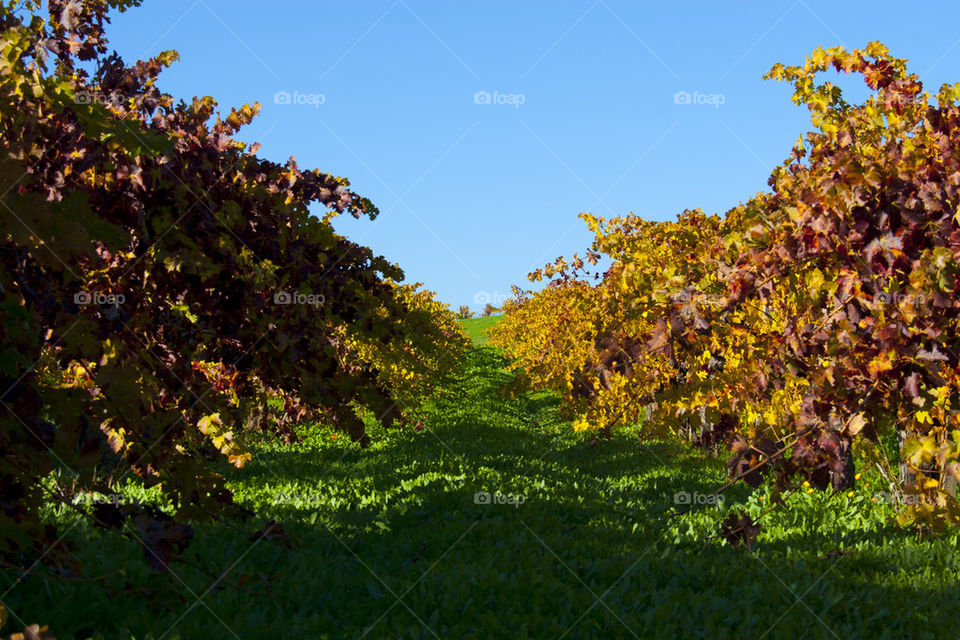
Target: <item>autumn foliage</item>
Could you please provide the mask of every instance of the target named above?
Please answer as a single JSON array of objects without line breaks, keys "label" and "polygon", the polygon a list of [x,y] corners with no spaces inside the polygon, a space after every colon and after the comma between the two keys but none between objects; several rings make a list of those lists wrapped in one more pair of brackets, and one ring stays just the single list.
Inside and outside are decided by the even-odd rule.
[{"label": "autumn foliage", "polygon": [[[580,429],[605,429],[644,418],[650,432],[679,430],[693,423],[698,439],[723,439],[732,451],[730,476],[757,486],[769,475],[782,491],[804,482],[821,489],[852,486],[854,449],[885,463],[874,443],[899,441],[902,490],[915,496],[901,519],[935,529],[960,520],[954,487],[960,475],[960,299],[960,84],[944,85],[934,97],[878,42],[862,50],[818,49],[800,66],[776,65],[766,77],[793,83],[795,102],[808,107],[814,130],[801,138],[769,180],[770,189],[717,217],[687,210],[672,222],[647,222],[632,215],[608,220],[582,214],[596,238],[585,262],[609,256],[613,266],[592,278],[583,259],[560,260],[530,275],[551,280],[540,293],[522,293],[506,305],[507,315],[491,335],[535,385],[561,390],[565,407]],[[873,92],[863,104],[848,104],[838,86],[819,77],[829,71],[860,75]],[[732,518],[726,533],[732,541],[755,525]]]},{"label": "autumn foliage", "polygon": [[[334,232],[330,218],[341,213],[374,218],[378,209],[334,175],[266,160],[234,136],[258,113],[257,103],[220,114],[212,97],[178,101],[158,89],[158,74],[177,59],[175,51],[129,65],[108,51],[103,29],[107,12],[140,4],[129,0],[49,1],[46,13],[38,1],[0,3],[0,404],[0,559],[5,567],[28,567],[39,558],[66,575],[82,572],[57,528],[42,518],[43,506],[58,503],[142,543],[149,564],[163,571],[191,541],[192,524],[231,513],[243,515],[211,464],[228,461],[241,468],[251,455],[244,442],[253,428],[294,440],[293,422],[310,418],[342,430],[363,446],[369,441],[365,426],[375,420],[388,427],[404,423],[429,391],[457,362],[466,340],[449,311],[427,292],[403,283],[400,268]],[[79,492],[110,494],[128,477],[158,489],[174,508],[169,513],[133,502],[81,506],[72,497]]]}]

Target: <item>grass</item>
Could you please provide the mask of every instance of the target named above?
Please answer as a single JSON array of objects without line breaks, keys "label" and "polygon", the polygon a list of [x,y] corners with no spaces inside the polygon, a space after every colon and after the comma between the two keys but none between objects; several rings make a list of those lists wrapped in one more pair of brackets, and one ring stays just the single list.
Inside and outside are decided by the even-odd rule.
[{"label": "grass", "polygon": [[[227,524],[201,526],[185,557],[213,575],[251,591],[269,592],[271,599],[227,587],[194,568],[174,564],[175,576],[157,574],[146,567],[136,546],[80,523],[68,533],[89,575],[102,575],[126,565],[124,573],[104,581],[114,594],[84,582],[59,584],[28,576],[1,598],[19,619],[48,623],[61,640],[77,638],[159,640],[276,636],[293,639],[548,638],[935,638],[954,627],[959,565],[956,534],[924,541],[888,525],[889,507],[869,500],[876,488],[862,482],[854,496],[801,495],[763,520],[766,527],[752,551],[707,538],[734,506],[758,515],[770,495],[737,487],[723,504],[669,518],[677,493],[707,495],[724,480],[724,464],[676,443],[641,441],[637,427],[624,428],[596,447],[558,418],[556,397],[541,392],[507,399],[497,391],[510,379],[498,354],[487,346],[471,351],[467,368],[446,399],[438,399],[424,411],[425,430],[378,433],[374,446],[364,451],[321,428],[305,426],[302,446],[264,444],[246,470],[223,470],[239,502],[276,521],[301,544],[289,550],[279,540],[257,539]],[[479,491],[501,498],[478,504]],[[64,513],[58,517],[69,526],[73,516]],[[18,576],[0,575],[10,585]]]},{"label": "grass", "polygon": [[465,319],[460,320],[465,330],[475,346],[487,345],[488,337],[486,332],[498,322],[502,316],[500,315],[490,315],[492,316]]}]

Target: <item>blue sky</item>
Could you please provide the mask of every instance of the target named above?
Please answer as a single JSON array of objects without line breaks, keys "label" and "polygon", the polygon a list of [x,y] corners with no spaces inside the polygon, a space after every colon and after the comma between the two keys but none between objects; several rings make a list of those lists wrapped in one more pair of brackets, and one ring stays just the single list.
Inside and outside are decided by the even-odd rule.
[{"label": "blue sky", "polygon": [[[932,94],[943,82],[960,82],[960,2],[919,2],[907,14],[903,2],[847,2],[808,0],[777,2],[623,2],[615,0],[440,2],[411,0],[357,1],[146,0],[143,6],[115,17],[108,33],[113,47],[129,62],[174,48],[182,59],[161,76],[160,88],[178,97],[213,95],[223,110],[258,100],[263,111],[239,139],[263,143],[259,155],[281,162],[293,154],[301,165],[348,177],[356,191],[372,199],[382,211],[377,221],[338,218],[336,230],[402,265],[409,281],[420,281],[451,305],[478,308],[509,295],[511,283],[527,286],[526,273],[559,256],[583,251],[592,239],[576,216],[584,210],[608,217],[632,212],[652,220],[669,220],[686,207],[721,213],[765,188],[771,169],[785,158],[798,136],[809,128],[807,111],[791,103],[789,85],[760,79],[774,63],[797,64],[818,45],[856,48],[878,39],[910,64]],[[852,78],[840,82],[853,98],[866,95]],[[689,104],[677,104],[677,91],[691,94]]]}]

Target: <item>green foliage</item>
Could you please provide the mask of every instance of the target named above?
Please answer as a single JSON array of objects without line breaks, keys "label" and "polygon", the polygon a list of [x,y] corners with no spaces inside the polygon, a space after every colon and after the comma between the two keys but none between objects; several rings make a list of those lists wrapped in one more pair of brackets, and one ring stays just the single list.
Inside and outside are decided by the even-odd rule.
[{"label": "green foliage", "polygon": [[[829,638],[935,638],[953,624],[959,560],[956,534],[926,540],[889,526],[890,505],[872,499],[888,488],[866,474],[853,496],[801,492],[772,514],[750,553],[711,535],[731,512],[762,513],[774,493],[769,483],[751,494],[741,485],[730,491],[719,508],[707,504],[675,517],[677,493],[704,496],[726,475],[723,464],[691,447],[659,441],[638,441],[642,428],[626,426],[597,448],[556,417],[557,395],[537,391],[506,400],[498,392],[512,378],[492,348],[472,351],[464,375],[449,387],[450,397],[427,405],[420,415],[427,429],[412,433],[377,431],[373,444],[365,450],[321,426],[304,426],[301,444],[264,443],[244,470],[222,469],[239,503],[258,512],[257,527],[273,522],[300,542],[292,550],[269,538],[254,541],[225,522],[198,526],[196,566],[176,565],[176,577],[156,575],[136,561],[140,550],[132,543],[118,544],[81,520],[69,537],[82,543],[80,556],[98,577],[126,565],[125,571],[100,582],[45,585],[41,578],[29,578],[5,599],[21,617],[42,610],[62,640],[150,640],[205,637],[249,637],[275,632],[279,619],[290,638],[409,638],[452,638],[570,638],[631,637],[652,638],[737,638],[747,629],[756,636]],[[521,504],[476,504],[478,491],[524,496]],[[61,509],[63,527],[78,520]],[[110,540],[111,554],[98,550]]]}]

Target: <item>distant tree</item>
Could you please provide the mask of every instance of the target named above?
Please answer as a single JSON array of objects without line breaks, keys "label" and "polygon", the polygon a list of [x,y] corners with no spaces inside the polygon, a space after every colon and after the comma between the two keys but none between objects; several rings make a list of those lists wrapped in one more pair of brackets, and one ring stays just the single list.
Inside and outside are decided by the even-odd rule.
[{"label": "distant tree", "polygon": [[461,319],[467,319],[473,317],[474,314],[469,309],[468,305],[461,305],[457,313],[457,317]]},{"label": "distant tree", "polygon": [[482,315],[483,317],[487,317],[494,314],[499,312],[498,308],[489,303],[486,303]]}]

